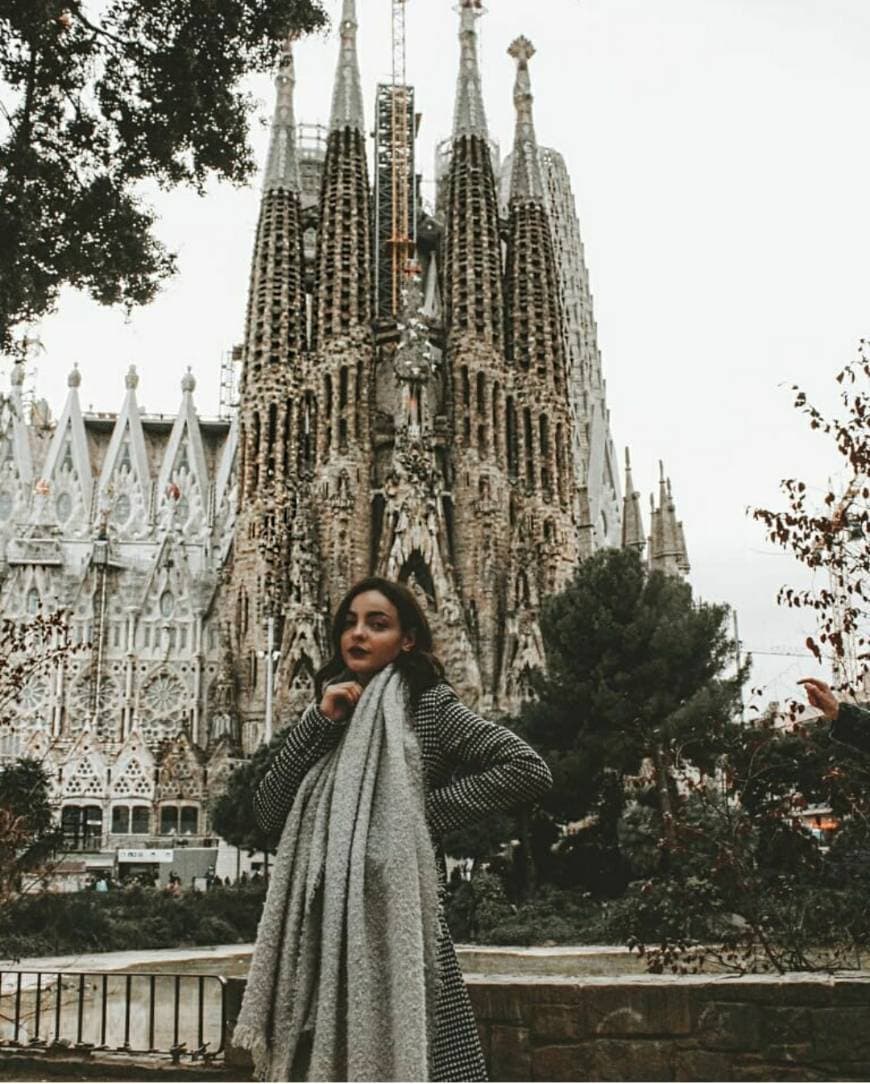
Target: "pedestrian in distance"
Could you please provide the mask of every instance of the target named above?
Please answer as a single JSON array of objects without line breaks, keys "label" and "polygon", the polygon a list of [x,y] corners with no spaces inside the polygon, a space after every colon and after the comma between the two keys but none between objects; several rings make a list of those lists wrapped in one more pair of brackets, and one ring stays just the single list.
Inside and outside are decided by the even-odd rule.
[{"label": "pedestrian in distance", "polygon": [[486,1071],[475,1022],[444,915],[445,869],[440,837],[496,811],[538,799],[553,783],[545,762],[510,730],[484,720],[459,701],[433,651],[432,634],[423,611],[408,587],[375,576],[357,583],[340,602],[331,627],[332,656],[316,677],[316,698],[279,748],[254,798],[255,814],[264,831],[282,831],[233,1042],[252,1051],[258,1076],[267,1080],[365,1081],[486,1080]]},{"label": "pedestrian in distance", "polygon": [[861,751],[870,753],[870,710],[856,704],[840,701],[827,682],[814,678],[804,678],[799,682],[805,689],[810,705],[818,709],[826,719],[832,723],[831,730],[832,737]]}]

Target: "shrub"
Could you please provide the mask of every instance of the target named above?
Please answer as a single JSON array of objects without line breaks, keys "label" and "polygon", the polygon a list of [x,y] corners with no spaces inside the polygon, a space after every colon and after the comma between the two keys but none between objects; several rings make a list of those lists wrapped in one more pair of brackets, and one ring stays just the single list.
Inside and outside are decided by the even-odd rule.
[{"label": "shrub", "polygon": [[0,956],[11,958],[99,951],[149,949],[254,941],[265,896],[265,884],[241,888],[217,888],[205,893],[185,892],[176,897],[161,890],[139,886],[103,894],[89,891],[66,894],[46,893],[20,896],[0,908]]}]

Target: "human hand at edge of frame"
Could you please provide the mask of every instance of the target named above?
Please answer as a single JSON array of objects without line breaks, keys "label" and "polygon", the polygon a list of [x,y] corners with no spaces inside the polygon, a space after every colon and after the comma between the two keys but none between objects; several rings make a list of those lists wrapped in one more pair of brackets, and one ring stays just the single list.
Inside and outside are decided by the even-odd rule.
[{"label": "human hand at edge of frame", "polygon": [[338,683],[328,686],[324,692],[320,705],[320,711],[334,722],[340,722],[348,719],[362,694],[363,688],[358,682],[352,681]]},{"label": "human hand at edge of frame", "polygon": [[839,716],[839,701],[827,683],[819,679],[813,678],[802,679],[797,683],[804,686],[810,705],[820,710],[826,719],[833,721]]}]

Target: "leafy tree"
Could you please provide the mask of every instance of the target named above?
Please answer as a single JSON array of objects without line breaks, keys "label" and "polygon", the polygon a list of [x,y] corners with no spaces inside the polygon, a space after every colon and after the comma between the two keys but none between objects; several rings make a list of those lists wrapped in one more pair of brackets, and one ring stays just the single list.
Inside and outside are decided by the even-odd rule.
[{"label": "leafy tree", "polygon": [[794,406],[809,419],[810,429],[832,438],[842,464],[843,483],[838,487],[829,487],[818,507],[806,482],[792,478],[780,482],[788,504],[784,512],[755,508],[751,516],[766,526],[769,540],[787,550],[808,569],[828,572],[827,583],[804,589],[782,586],[777,599],[780,605],[816,610],[819,627],[819,644],[810,636],[806,646],[819,662],[827,652],[839,678],[841,691],[857,693],[870,662],[865,633],[870,616],[865,581],[870,558],[870,361],[867,356],[867,342],[860,341],[857,360],[837,374],[844,416],[825,418],[799,387],[793,386]]},{"label": "leafy tree", "polygon": [[[719,779],[690,783],[676,825],[673,867],[634,882],[619,908],[620,933],[646,957],[650,970],[698,971],[710,960],[739,972],[859,968],[870,944],[870,775],[865,758],[832,741],[828,726],[785,727],[771,715],[750,726],[733,730],[729,737]],[[828,806],[845,821],[829,849],[808,830],[801,817],[809,806]]]},{"label": "leafy tree", "polygon": [[269,767],[272,757],[282,745],[287,733],[286,728],[272,737],[271,743],[261,745],[250,758],[237,766],[229,777],[225,791],[214,800],[211,809],[211,819],[214,830],[230,844],[245,849],[250,853],[276,851],[280,835],[265,833],[259,826],[254,818],[253,796]]},{"label": "leafy tree", "polygon": [[517,834],[516,818],[506,813],[497,813],[464,828],[448,833],[443,840],[443,847],[445,854],[459,858],[486,859],[495,854]]},{"label": "leafy tree", "polygon": [[21,888],[23,875],[43,867],[60,843],[60,833],[52,824],[53,816],[49,798],[49,780],[42,765],[31,759],[21,759],[0,769],[0,902],[4,901]]},{"label": "leafy tree", "polygon": [[[60,842],[60,835],[51,828],[52,813],[49,801],[49,781],[41,764],[32,759],[22,759],[0,770],[0,903],[23,884],[21,875],[40,871]],[[65,615],[58,611],[46,615],[38,614],[21,624],[7,619],[0,622],[0,736],[13,730],[19,702],[29,683],[51,673],[55,665],[81,649],[70,643]]]},{"label": "leafy tree", "polygon": [[545,601],[541,621],[547,659],[547,673],[536,676],[536,698],[524,711],[523,722],[527,736],[548,758],[556,785],[542,803],[552,817],[563,823],[592,815],[592,830],[565,841],[564,849],[575,854],[580,868],[597,854],[597,861],[614,864],[607,878],[612,891],[619,888],[618,825],[624,808],[626,779],[638,776],[644,764],[650,765],[665,850],[673,846],[678,778],[690,770],[713,773],[735,713],[748,663],[734,676],[723,676],[733,663],[733,644],[726,631],[727,606],[693,601],[690,585],[675,577],[647,570],[634,550],[603,549],[582,563],[567,589]]},{"label": "leafy tree", "polygon": [[270,68],[287,33],[306,33],[323,25],[326,17],[319,0],[108,0],[4,0],[0,14],[0,351],[12,349],[15,327],[51,312],[63,285],[86,289],[97,302],[130,306],[148,303],[174,267],[174,258],[154,236],[154,213],[140,200],[139,183],[147,179],[167,188],[184,182],[201,191],[210,174],[241,185],[256,168],[247,136],[254,103],[240,88],[245,76]]}]

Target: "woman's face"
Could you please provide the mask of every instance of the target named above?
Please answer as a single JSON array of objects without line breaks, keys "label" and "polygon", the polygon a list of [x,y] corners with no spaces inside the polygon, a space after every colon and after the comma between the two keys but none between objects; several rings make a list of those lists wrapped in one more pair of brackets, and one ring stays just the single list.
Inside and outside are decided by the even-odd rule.
[{"label": "woman's face", "polygon": [[362,683],[396,659],[402,650],[410,650],[414,643],[414,635],[403,632],[396,607],[379,591],[371,590],[360,593],[352,600],[340,638],[341,653],[344,663]]}]

